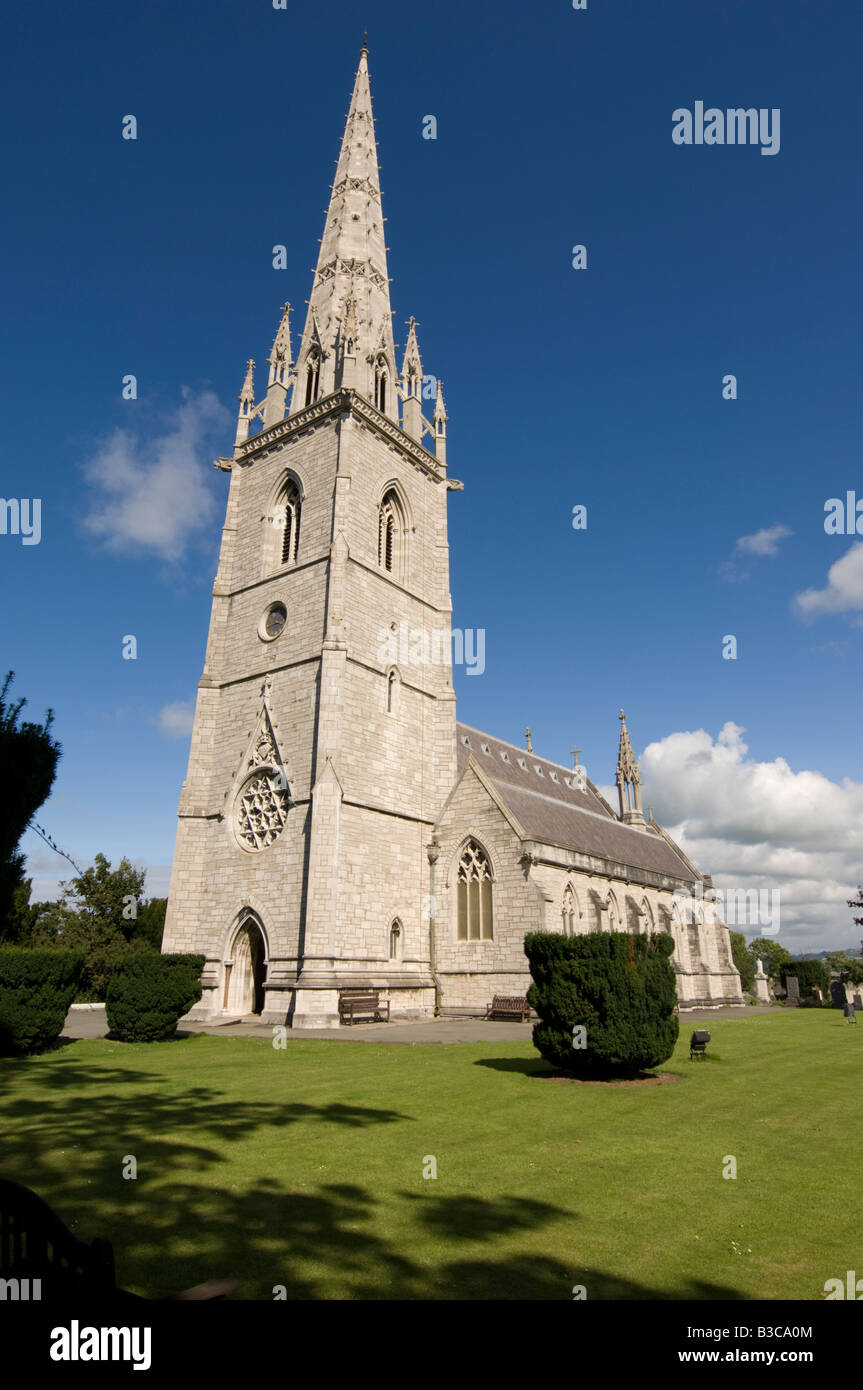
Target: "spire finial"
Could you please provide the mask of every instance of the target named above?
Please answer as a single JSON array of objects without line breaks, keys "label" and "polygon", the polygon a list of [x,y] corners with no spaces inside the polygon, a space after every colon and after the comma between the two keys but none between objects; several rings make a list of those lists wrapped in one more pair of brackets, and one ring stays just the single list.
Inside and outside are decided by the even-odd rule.
[{"label": "spire finial", "polygon": [[573,771],[579,767],[579,755],[582,749],[577,746],[574,746],[571,751],[574,760],[573,767]]},{"label": "spire finial", "polygon": [[620,819],[629,824],[643,825],[644,821],[641,804],[641,789],[639,769],[632,748],[625,720],[625,711],[621,708],[618,718],[621,722],[619,749],[616,778],[620,803]]},{"label": "spire finial", "polygon": [[526,751],[533,753],[531,730],[528,726],[525,731],[526,741]]},{"label": "spire finial", "polygon": [[360,56],[366,55],[367,57],[369,51],[368,46],[368,35],[367,31],[364,31],[363,42],[362,47],[360,52]]}]

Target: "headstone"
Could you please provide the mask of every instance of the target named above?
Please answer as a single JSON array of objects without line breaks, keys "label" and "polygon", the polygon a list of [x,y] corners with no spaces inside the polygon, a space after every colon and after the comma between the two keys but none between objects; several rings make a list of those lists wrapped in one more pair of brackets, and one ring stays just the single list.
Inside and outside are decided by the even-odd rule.
[{"label": "headstone", "polygon": [[786,978],[787,1004],[790,1007],[799,1007],[800,1003],[800,997],[799,982],[797,977],[790,976]]},{"label": "headstone", "polygon": [[759,959],[757,963],[757,968],[755,976],[755,992],[757,1000],[761,1003],[771,1003],[771,998],[768,980],[763,967],[763,962]]}]

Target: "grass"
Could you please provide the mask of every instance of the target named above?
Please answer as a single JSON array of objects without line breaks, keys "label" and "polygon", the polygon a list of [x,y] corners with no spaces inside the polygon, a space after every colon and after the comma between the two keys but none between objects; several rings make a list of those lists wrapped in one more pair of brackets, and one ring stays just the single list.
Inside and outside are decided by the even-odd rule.
[{"label": "grass", "polygon": [[[238,1298],[268,1299],[283,1284],[289,1298],[572,1299],[572,1285],[584,1284],[588,1298],[821,1299],[825,1281],[863,1267],[859,1163],[863,1126],[859,1098],[863,1029],[848,1027],[839,1011],[807,1010],[714,1021],[708,1060],[689,1062],[685,1021],[676,1053],[663,1069],[680,1076],[675,1084],[634,1088],[556,1084],[531,1074],[549,1070],[529,1043],[400,1045],[294,1040],[277,1052],[268,1040],[194,1035],[163,1044],[125,1045],[101,1039],[71,1043],[39,1057],[2,1063],[0,1171],[35,1188],[84,1239],[103,1234],[114,1243],[120,1284],[152,1297],[214,1277],[238,1278]],[[121,1176],[127,1154],[137,1159],[137,1180]],[[721,1176],[727,1155],[737,1158],[737,1179]],[[422,1178],[427,1155],[436,1158],[437,1179]]]}]

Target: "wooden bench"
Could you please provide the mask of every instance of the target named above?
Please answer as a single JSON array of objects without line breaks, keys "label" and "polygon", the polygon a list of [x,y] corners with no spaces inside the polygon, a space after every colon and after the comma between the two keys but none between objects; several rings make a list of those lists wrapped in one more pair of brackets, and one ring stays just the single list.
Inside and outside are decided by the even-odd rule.
[{"label": "wooden bench", "polygon": [[711,1036],[709,1030],[694,1030],[691,1036],[690,1045],[690,1060],[699,1057],[703,1058],[706,1054],[706,1046],[709,1041]]},{"label": "wooden bench", "polygon": [[374,1022],[389,1021],[389,1002],[380,1000],[379,991],[365,987],[341,989],[339,995],[339,1013],[340,1025],[352,1024],[359,1019],[365,1019]]},{"label": "wooden bench", "polygon": [[[15,1293],[20,1301],[94,1301],[99,1303],[112,1300],[146,1301],[139,1296],[118,1287],[116,1283],[113,1247],[106,1239],[98,1238],[88,1243],[75,1236],[51,1207],[31,1189],[12,1180],[0,1178],[0,1278],[5,1280],[6,1298],[10,1296],[10,1281],[15,1281]],[[223,1297],[237,1288],[237,1280],[213,1280],[168,1297],[172,1300],[207,1300]]]},{"label": "wooden bench", "polygon": [[501,1018],[516,1019],[520,1021],[529,1021],[530,1007],[525,996],[511,996],[495,995],[487,1008],[485,1019]]}]

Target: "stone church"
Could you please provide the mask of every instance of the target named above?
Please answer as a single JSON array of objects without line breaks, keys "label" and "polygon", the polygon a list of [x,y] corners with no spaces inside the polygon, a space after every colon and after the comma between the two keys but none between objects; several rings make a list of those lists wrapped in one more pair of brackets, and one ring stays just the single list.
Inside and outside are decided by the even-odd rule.
[{"label": "stone church", "polygon": [[267,388],[257,404],[251,361],[242,388],[234,455],[216,462],[231,477],[203,673],[199,684],[187,777],[182,790],[163,950],[200,952],[207,958],[195,1018],[258,1016],[302,1028],[337,1026],[339,988],[369,984],[390,1001],[391,1017],[482,1011],[495,993],[523,994],[530,983],[522,942],[526,931],[671,931],[680,1008],[742,1001],[727,928],[715,915],[710,884],[651,816],[643,818],[639,773],[622,711],[617,775],[620,809],[616,813],[578,765],[568,768],[472,728],[457,723],[453,685],[447,494],[462,485],[447,476],[447,417],[440,380],[424,376],[414,319],[397,367],[366,48],[362,49],[302,336],[294,358],[286,304],[269,358]]}]

